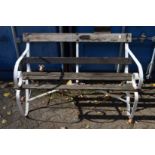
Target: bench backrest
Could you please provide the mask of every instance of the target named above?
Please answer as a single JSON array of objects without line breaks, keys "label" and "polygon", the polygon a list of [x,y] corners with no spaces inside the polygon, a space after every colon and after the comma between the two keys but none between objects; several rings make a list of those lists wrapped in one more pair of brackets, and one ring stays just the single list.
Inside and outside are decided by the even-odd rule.
[{"label": "bench backrest", "polygon": [[[23,35],[23,41],[26,42],[76,42],[77,44],[80,42],[109,42],[118,43],[120,42],[127,43],[132,41],[132,34],[130,33],[115,33],[111,34],[101,33],[26,33],[24,34]],[[130,64],[132,63],[131,59],[127,58],[115,57],[109,58],[111,57],[81,57],[77,58],[73,57],[31,57],[27,58],[24,58],[23,62],[26,63],[36,63],[59,64]]]}]

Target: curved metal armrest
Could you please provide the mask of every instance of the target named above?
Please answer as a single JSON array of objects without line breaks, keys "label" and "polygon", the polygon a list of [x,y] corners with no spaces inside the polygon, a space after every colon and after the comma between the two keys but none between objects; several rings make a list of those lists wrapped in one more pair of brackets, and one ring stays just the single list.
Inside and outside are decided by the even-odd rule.
[{"label": "curved metal armrest", "polygon": [[18,86],[23,82],[20,80],[18,82],[18,78],[21,77],[21,71],[19,71],[19,67],[22,60],[27,54],[29,52],[30,48],[30,44],[28,43],[26,43],[26,47],[24,51],[20,57],[18,59],[15,64],[14,69],[14,83],[17,87]]},{"label": "curved metal armrest", "polygon": [[139,82],[137,88],[140,89],[143,83],[144,79],[143,69],[141,64],[134,54],[132,52],[129,47],[128,43],[125,43],[125,52],[127,52],[133,60],[137,66],[139,75]]}]

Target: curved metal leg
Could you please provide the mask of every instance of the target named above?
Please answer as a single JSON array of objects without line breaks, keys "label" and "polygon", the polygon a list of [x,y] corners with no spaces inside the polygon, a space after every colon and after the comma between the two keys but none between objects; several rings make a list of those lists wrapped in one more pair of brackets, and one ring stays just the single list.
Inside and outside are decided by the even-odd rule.
[{"label": "curved metal leg", "polygon": [[130,114],[128,122],[129,124],[133,124],[134,122],[133,118],[134,118],[135,111],[137,110],[137,106],[139,99],[139,93],[138,92],[134,92],[134,101],[133,106],[131,110],[131,114]]},{"label": "curved metal leg", "polygon": [[16,100],[19,110],[21,114],[21,115],[25,116],[25,113],[22,106],[21,97],[21,90],[16,90]]},{"label": "curved metal leg", "polygon": [[131,111],[131,115],[128,117],[131,119],[133,119],[135,112],[136,111],[139,99],[139,93],[138,92],[134,92],[134,101],[133,106]]},{"label": "curved metal leg", "polygon": [[29,101],[30,95],[30,91],[31,90],[27,89],[25,91],[25,116],[27,116],[29,111]]},{"label": "curved metal leg", "polygon": [[127,110],[127,116],[130,116],[131,109],[130,108],[130,93],[128,92],[126,92],[126,104],[127,108],[126,106]]},{"label": "curved metal leg", "polygon": [[[24,95],[26,96],[22,96],[21,92],[22,94],[22,90],[16,90],[16,101],[19,108],[19,110],[22,116],[27,116],[29,111],[29,104],[30,92],[27,88],[25,91],[24,89]],[[26,99],[24,100],[23,98],[23,102],[21,99],[22,97]]]}]

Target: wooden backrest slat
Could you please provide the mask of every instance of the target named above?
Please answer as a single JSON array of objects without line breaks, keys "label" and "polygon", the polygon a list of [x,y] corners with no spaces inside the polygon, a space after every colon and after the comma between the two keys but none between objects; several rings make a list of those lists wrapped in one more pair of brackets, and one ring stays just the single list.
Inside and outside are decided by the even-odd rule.
[{"label": "wooden backrest slat", "polygon": [[29,63],[38,64],[36,63],[45,64],[131,64],[132,62],[132,60],[128,58],[114,57],[109,58],[111,57],[81,57],[77,58],[73,57],[31,57],[29,58],[25,58],[23,59],[23,63]]},{"label": "wooden backrest slat", "polygon": [[26,42],[130,42],[132,41],[132,37],[131,33],[27,33],[23,34],[23,41]]}]

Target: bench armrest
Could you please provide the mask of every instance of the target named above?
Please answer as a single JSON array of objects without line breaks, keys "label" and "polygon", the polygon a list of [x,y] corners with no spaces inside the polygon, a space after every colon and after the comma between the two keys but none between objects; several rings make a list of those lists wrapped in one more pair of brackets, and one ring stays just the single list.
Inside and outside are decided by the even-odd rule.
[{"label": "bench armrest", "polygon": [[19,72],[19,68],[20,64],[24,57],[28,55],[30,50],[30,44],[28,43],[26,43],[26,47],[24,51],[18,59],[15,64],[14,69],[14,74],[13,72],[14,76],[13,74],[14,82],[15,86],[19,87],[20,85],[21,87],[22,81],[22,75],[20,70]]},{"label": "bench armrest", "polygon": [[[129,46],[129,44],[127,43],[125,43],[125,53],[131,57],[137,66],[138,70],[138,75],[137,73],[133,73],[132,82],[135,89],[141,89],[144,79],[143,69],[141,63],[139,61],[130,49]],[[136,80],[140,80],[139,81],[137,85]]]}]

